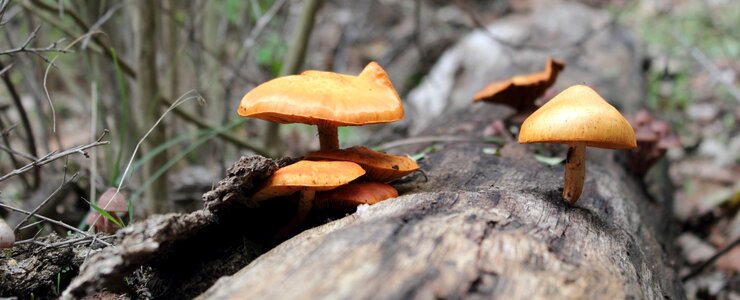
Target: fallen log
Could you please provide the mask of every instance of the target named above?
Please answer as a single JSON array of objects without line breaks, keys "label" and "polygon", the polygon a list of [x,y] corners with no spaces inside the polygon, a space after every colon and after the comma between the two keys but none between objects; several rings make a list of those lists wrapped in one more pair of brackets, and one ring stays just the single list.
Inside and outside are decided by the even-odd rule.
[{"label": "fallen log", "polygon": [[[421,162],[429,180],[403,185],[403,196],[368,207],[360,207],[357,212],[344,218],[304,232],[264,254],[236,274],[219,280],[201,299],[379,298],[383,299],[493,297],[505,299],[559,298],[684,298],[682,288],[671,266],[669,229],[670,215],[663,205],[650,202],[636,183],[607,151],[591,151],[585,188],[581,200],[573,207],[566,205],[560,197],[563,166],[552,167],[536,161],[530,147],[508,144],[496,155],[484,150],[492,146],[479,143],[443,144]],[[458,124],[469,123],[475,128],[482,123],[463,119],[441,118]],[[485,108],[475,116],[496,115],[495,110]],[[449,127],[441,126],[430,132],[440,132]]]}]

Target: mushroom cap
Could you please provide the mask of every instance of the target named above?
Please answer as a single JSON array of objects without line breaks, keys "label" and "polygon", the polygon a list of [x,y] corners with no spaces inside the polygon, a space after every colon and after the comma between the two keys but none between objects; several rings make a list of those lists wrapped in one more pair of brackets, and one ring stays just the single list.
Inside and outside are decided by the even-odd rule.
[{"label": "mushroom cap", "polygon": [[394,88],[386,72],[376,62],[370,62],[358,76],[353,76],[321,71],[306,71],[299,75],[295,75],[280,77],[261,84],[246,94],[241,101],[238,110],[240,116],[258,118],[277,123],[302,123],[314,125],[327,125],[336,126],[359,125],[394,122],[403,118],[404,113],[400,97]]},{"label": "mushroom cap", "polygon": [[594,147],[614,149],[628,149],[636,147],[635,133],[633,129],[619,111],[608,103],[590,87],[583,85],[575,85],[563,91],[528,117],[522,125],[519,137],[519,143],[560,143],[564,144],[583,143],[590,147]]},{"label": "mushroom cap", "polygon": [[273,173],[256,193],[252,197],[252,201],[260,201],[276,197],[286,196],[298,191],[306,189],[318,191],[330,190],[350,182],[365,174],[365,171],[356,163],[344,161],[307,161],[303,160],[279,169]]},{"label": "mushroom cap", "polygon": [[9,248],[13,246],[15,242],[15,235],[13,230],[1,217],[0,220],[0,249],[2,249]]},{"label": "mushroom cap", "polygon": [[365,178],[370,181],[387,182],[400,178],[415,171],[419,170],[419,165],[413,160],[405,156],[393,155],[375,151],[369,148],[360,146],[356,146],[345,149],[320,151],[313,152],[308,154],[304,159],[314,160],[349,161],[359,164],[366,171]]},{"label": "mushroom cap", "polygon": [[559,61],[548,58],[544,71],[537,72],[525,75],[518,75],[506,80],[493,82],[482,89],[474,95],[474,102],[482,101],[505,105],[513,108],[520,112],[525,112],[532,111],[536,109],[535,101],[545,93],[555,82],[560,71],[564,70],[565,64]]},{"label": "mushroom cap", "polygon": [[128,212],[128,204],[126,200],[126,195],[120,190],[116,195],[116,188],[110,187],[99,197],[97,202],[97,206],[109,212]]},{"label": "mushroom cap", "polygon": [[397,190],[392,186],[384,183],[372,182],[366,182],[364,183],[351,183],[329,191],[318,192],[315,197],[314,206],[319,209],[331,209],[345,211],[351,210],[362,204],[374,204],[390,198],[394,198],[398,196]]}]

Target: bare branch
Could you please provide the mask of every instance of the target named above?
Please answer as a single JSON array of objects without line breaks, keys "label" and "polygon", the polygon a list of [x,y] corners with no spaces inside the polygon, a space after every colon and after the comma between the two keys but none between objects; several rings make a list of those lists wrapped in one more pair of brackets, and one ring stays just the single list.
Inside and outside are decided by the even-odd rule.
[{"label": "bare branch", "polygon": [[733,82],[727,76],[723,76],[721,71],[700,49],[693,45],[679,33],[674,30],[672,34],[676,40],[678,40],[680,44],[690,52],[691,56],[701,64],[708,72],[713,79],[722,84],[735,99],[740,103],[740,92]]},{"label": "bare branch", "polygon": [[1,70],[0,71],[0,76],[1,76],[11,68],[12,68],[13,64],[14,63],[10,63],[9,65],[5,67]]},{"label": "bare branch", "polygon": [[37,167],[39,167],[54,161],[61,158],[74,154],[81,154],[85,156],[89,155],[84,151],[90,148],[109,144],[109,141],[103,141],[99,140],[92,143],[73,147],[69,149],[59,152],[54,151],[22,167],[0,177],[0,182],[7,180],[7,179],[24,173]]},{"label": "bare branch", "polygon": [[2,150],[8,153],[8,154],[15,155],[22,157],[30,161],[34,161],[38,158],[35,158],[34,156],[27,154],[8,148],[4,146],[0,146],[0,150]]},{"label": "bare branch", "polygon": [[[81,49],[86,49],[90,39],[91,33],[95,31],[99,28],[112,17],[115,12],[127,4],[128,4],[129,0],[125,0],[117,3],[115,5],[105,12],[105,14],[98,19],[88,30],[86,34],[86,38],[82,41]],[[62,11],[63,5],[61,0],[59,4],[60,8],[60,11]]]},{"label": "bare branch", "polygon": [[[35,216],[38,211],[42,207],[68,183],[74,181],[80,173],[76,173],[68,180],[63,179],[60,185],[43,201],[38,205],[23,219],[15,226],[14,231],[15,233],[20,229],[22,225],[32,217]],[[65,171],[64,177],[66,177],[66,173]]]},{"label": "bare branch", "polygon": [[23,44],[19,47],[12,49],[8,50],[0,51],[0,55],[11,55],[24,52],[30,53],[34,54],[38,56],[48,63],[50,61],[40,53],[54,52],[59,53],[68,53],[69,51],[65,49],[57,48],[57,45],[61,40],[55,42],[44,48],[33,48],[29,46],[33,39],[35,39],[40,28],[38,25],[27,38]]},{"label": "bare branch", "polygon": [[[78,229],[63,222],[46,217],[42,215],[35,215],[36,217],[52,224],[60,226],[85,236],[90,236],[90,234],[84,231]],[[2,207],[10,210],[29,215],[31,213],[22,209],[11,206],[4,203],[0,202],[0,207]],[[107,246],[111,246],[111,244],[101,240],[97,241]]]},{"label": "bare branch", "polygon": [[0,26],[2,26],[6,23],[2,21],[5,14],[9,0],[0,0]]}]

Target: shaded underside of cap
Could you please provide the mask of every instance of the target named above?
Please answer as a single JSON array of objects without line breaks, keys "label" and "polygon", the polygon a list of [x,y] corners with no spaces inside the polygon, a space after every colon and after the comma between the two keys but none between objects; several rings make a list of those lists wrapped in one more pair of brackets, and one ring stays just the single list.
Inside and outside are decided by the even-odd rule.
[{"label": "shaded underside of cap", "polygon": [[559,143],[568,144],[581,142],[590,147],[617,149],[628,149],[636,147],[635,132],[619,111],[608,103],[591,88],[583,85],[576,85],[565,90],[541,107],[526,119],[522,125],[518,143]]},{"label": "shaded underside of cap", "polygon": [[398,196],[397,190],[392,186],[384,183],[372,182],[367,182],[363,183],[351,183],[329,191],[316,193],[315,204],[316,208],[323,209],[351,210],[357,206],[363,204],[374,204]]},{"label": "shaded underside of cap", "polygon": [[536,109],[535,101],[545,93],[555,82],[559,74],[564,69],[565,64],[559,61],[548,58],[546,65],[545,70],[525,75],[515,76],[506,80],[494,82],[486,86],[474,95],[474,102],[483,101],[493,103],[506,105],[520,111],[531,111]]},{"label": "shaded underside of cap", "polygon": [[394,155],[375,151],[369,148],[360,146],[357,146],[339,150],[318,151],[307,154],[306,159],[317,160],[350,161],[358,164],[367,171],[366,179],[370,181],[388,182],[402,177],[418,170],[419,166],[415,161],[405,156]]},{"label": "shaded underside of cap", "polygon": [[257,193],[252,196],[252,200],[259,201],[271,198],[289,195],[300,190],[306,189],[310,189],[318,191],[329,190],[348,183],[364,175],[365,171],[356,163],[345,161],[301,161],[279,169],[269,177]]},{"label": "shaded underside of cap", "polygon": [[377,63],[372,62],[357,76],[353,76],[321,71],[306,71],[299,75],[284,76],[263,83],[246,94],[241,101],[238,112],[241,116],[258,118],[278,123],[301,123],[317,125],[332,125],[337,126],[358,125],[393,122],[402,119],[404,114],[400,98],[385,72]]}]

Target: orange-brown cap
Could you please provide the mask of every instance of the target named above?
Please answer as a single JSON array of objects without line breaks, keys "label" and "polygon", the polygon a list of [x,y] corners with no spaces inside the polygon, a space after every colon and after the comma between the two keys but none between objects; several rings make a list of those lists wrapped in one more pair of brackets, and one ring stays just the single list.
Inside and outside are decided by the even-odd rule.
[{"label": "orange-brown cap", "polygon": [[523,75],[518,75],[506,80],[493,82],[482,89],[474,95],[474,102],[482,101],[506,105],[515,109],[519,112],[525,112],[532,111],[536,109],[535,101],[545,93],[547,89],[553,85],[556,80],[558,75],[564,68],[565,64],[559,61],[548,58],[544,71]]},{"label": "orange-brown cap", "polygon": [[308,189],[319,191],[330,190],[350,182],[365,174],[365,171],[356,163],[344,161],[301,161],[279,169],[272,174],[263,185],[252,197],[252,201],[260,201],[276,197],[285,196],[301,190]]},{"label": "orange-brown cap", "polygon": [[368,172],[365,176],[368,181],[388,182],[402,177],[420,169],[417,163],[413,160],[405,156],[401,156],[383,153],[375,151],[366,147],[358,146],[349,148],[338,150],[318,151],[308,154],[305,158],[311,160],[350,161],[358,164]]},{"label": "orange-brown cap", "polygon": [[586,146],[615,149],[628,149],[636,147],[635,132],[619,111],[608,103],[590,87],[583,85],[575,85],[566,89],[529,116],[522,125],[519,137],[519,143],[561,143],[566,144],[584,142]]},{"label": "orange-brown cap", "polygon": [[238,112],[241,116],[258,118],[279,123],[302,123],[316,125],[344,126],[394,122],[403,118],[404,114],[401,100],[389,79],[387,74],[376,62],[370,62],[358,76],[353,76],[321,71],[306,71],[299,75],[280,77],[261,84],[246,94],[241,101]]},{"label": "orange-brown cap", "polygon": [[124,192],[120,191],[116,193],[117,188],[110,187],[99,197],[97,202],[97,206],[109,212],[128,212],[128,204],[126,200],[126,196]]},{"label": "orange-brown cap", "polygon": [[374,204],[390,198],[398,197],[398,192],[394,187],[384,183],[372,182],[367,182],[363,183],[353,183],[342,186],[330,191],[320,192],[316,194],[314,202],[314,207],[321,209],[331,209],[345,211],[350,211],[362,204]]}]

